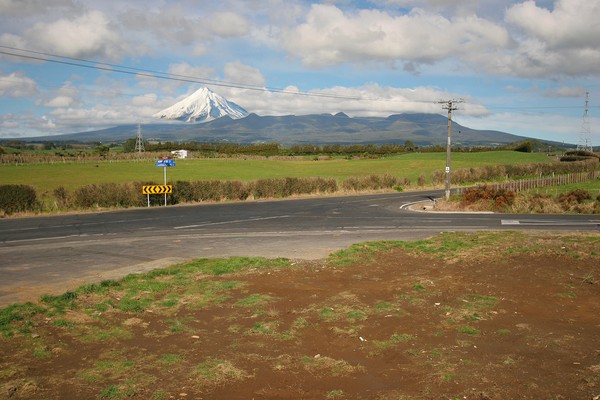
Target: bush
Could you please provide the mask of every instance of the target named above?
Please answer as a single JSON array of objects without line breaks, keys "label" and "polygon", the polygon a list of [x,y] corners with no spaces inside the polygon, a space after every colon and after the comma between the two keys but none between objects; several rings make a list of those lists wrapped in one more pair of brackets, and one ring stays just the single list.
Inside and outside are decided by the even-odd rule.
[{"label": "bush", "polygon": [[145,197],[142,193],[141,188],[141,183],[127,183],[123,184],[97,184],[87,185],[79,188],[74,192],[72,201],[74,206],[83,208],[102,207],[135,207],[144,205],[145,201]]},{"label": "bush", "polygon": [[503,210],[512,205],[515,199],[515,192],[500,188],[500,190],[490,186],[479,186],[474,188],[470,188],[465,191],[462,197],[462,205],[464,206],[479,205],[484,207],[482,208],[488,208],[498,210]]},{"label": "bush", "polygon": [[60,186],[55,189],[54,189],[53,193],[56,203],[57,207],[62,209],[69,208],[71,204],[70,197],[68,191],[62,186]]},{"label": "bush", "polygon": [[33,211],[37,205],[37,195],[35,190],[31,185],[15,184],[11,185],[0,185],[0,210],[3,210],[6,214],[11,214],[16,212]]},{"label": "bush", "polygon": [[366,175],[368,176],[353,177],[347,178],[342,185],[343,189],[354,191],[372,190],[389,189],[394,188],[402,183],[399,178],[389,175]]},{"label": "bush", "polygon": [[592,198],[591,194],[587,191],[582,189],[576,189],[569,192],[563,193],[558,196],[557,200],[567,208],[574,204],[582,204],[587,200],[591,200]]}]

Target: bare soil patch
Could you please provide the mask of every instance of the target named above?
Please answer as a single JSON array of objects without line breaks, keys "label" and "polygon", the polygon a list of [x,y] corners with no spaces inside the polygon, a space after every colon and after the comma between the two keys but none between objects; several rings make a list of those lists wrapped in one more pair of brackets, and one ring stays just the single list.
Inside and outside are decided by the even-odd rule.
[{"label": "bare soil patch", "polygon": [[442,234],[420,242],[376,242],[357,245],[319,261],[277,261],[266,268],[257,264],[242,272],[221,271],[216,275],[186,267],[187,275],[154,273],[149,279],[132,278],[63,297],[59,301],[3,309],[0,354],[0,398],[19,399],[389,399],[598,399],[600,387],[600,236],[504,233]]}]

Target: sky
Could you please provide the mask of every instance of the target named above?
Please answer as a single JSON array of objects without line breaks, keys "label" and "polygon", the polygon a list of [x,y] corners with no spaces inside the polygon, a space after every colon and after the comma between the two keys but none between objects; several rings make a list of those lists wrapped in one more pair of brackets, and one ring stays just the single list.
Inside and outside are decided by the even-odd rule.
[{"label": "sky", "polygon": [[[0,138],[22,138],[87,131],[125,124],[159,122],[152,115],[205,86],[257,115],[296,115],[344,112],[350,116],[386,116],[402,113],[434,113],[447,115],[444,106],[448,100],[457,100],[453,120],[470,128],[495,130],[557,142],[600,146],[600,1],[580,0],[363,0],[334,0],[318,2],[295,0],[101,0],[0,0]],[[585,110],[586,92],[589,97],[587,119]]]}]

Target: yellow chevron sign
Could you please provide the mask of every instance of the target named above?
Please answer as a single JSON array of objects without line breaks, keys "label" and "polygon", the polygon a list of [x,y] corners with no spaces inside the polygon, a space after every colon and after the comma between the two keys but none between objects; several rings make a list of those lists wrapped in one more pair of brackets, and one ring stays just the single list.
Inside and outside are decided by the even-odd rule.
[{"label": "yellow chevron sign", "polygon": [[173,190],[173,186],[171,185],[146,185],[142,186],[142,193],[145,194],[171,194]]}]

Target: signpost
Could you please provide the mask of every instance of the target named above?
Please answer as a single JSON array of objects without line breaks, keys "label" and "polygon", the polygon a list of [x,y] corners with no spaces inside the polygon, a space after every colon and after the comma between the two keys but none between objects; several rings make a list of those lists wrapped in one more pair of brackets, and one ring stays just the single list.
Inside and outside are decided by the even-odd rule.
[{"label": "signpost", "polygon": [[164,185],[149,185],[143,186],[142,190],[143,194],[147,194],[148,208],[150,206],[149,194],[164,194],[164,205],[167,206],[167,194],[172,193],[172,185],[167,185],[167,168],[176,166],[175,161],[168,157],[163,157],[155,162],[155,167],[163,167]]}]

